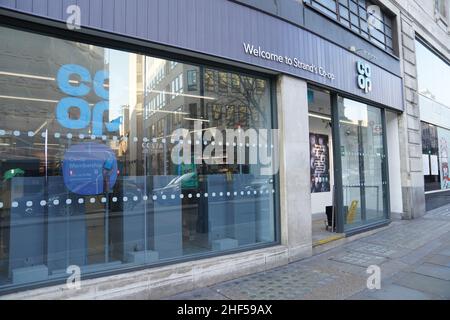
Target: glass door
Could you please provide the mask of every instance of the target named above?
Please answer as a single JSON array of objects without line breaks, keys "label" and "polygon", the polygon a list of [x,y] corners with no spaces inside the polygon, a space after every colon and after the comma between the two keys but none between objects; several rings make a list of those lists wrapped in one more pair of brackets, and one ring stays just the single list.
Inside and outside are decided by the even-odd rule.
[{"label": "glass door", "polygon": [[338,96],[338,109],[340,152],[342,175],[342,197],[343,203],[342,208],[343,215],[344,231],[347,231],[382,221],[388,218],[387,176],[386,153],[384,138],[384,121],[382,109],[371,106]]}]

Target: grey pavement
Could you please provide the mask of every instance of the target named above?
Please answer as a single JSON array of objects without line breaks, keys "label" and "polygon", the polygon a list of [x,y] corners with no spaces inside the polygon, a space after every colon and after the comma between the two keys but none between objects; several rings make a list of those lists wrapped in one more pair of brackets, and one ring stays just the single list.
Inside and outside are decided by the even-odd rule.
[{"label": "grey pavement", "polygon": [[[263,300],[332,299],[343,300],[370,299],[435,300],[450,299],[450,204],[430,211],[422,218],[409,221],[393,221],[390,227],[370,236],[359,239],[310,258],[265,272],[259,273],[173,296],[167,299],[192,300],[235,300],[250,299]],[[367,280],[370,275],[366,272],[369,265],[378,265],[381,270],[381,286],[380,290],[367,288]]]}]

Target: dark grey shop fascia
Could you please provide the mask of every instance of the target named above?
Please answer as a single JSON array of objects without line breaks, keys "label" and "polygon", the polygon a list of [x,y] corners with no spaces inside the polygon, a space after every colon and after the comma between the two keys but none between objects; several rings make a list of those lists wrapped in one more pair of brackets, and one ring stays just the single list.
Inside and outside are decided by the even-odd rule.
[{"label": "dark grey shop fascia", "polygon": [[[114,34],[151,42],[155,44],[177,48],[190,52],[246,64],[301,78],[397,110],[403,111],[402,81],[399,76],[367,61],[364,62],[371,66],[371,91],[361,90],[357,81],[358,76],[356,66],[361,57],[313,33],[278,18],[228,0],[117,0],[105,7],[102,0],[87,0],[77,4],[81,7],[81,28],[90,28]],[[0,0],[0,7],[36,16],[63,22],[68,18],[63,7],[68,4],[65,0],[54,0],[50,2],[33,0],[28,2]],[[250,54],[245,49],[245,45],[282,57],[283,59],[267,59],[258,54]]]},{"label": "dark grey shop fascia", "polygon": [[371,61],[375,64],[397,75],[401,75],[399,59],[396,55],[389,53],[355,31],[323,13],[319,10],[314,9],[310,4],[304,3],[306,0],[301,1],[295,0],[273,0],[269,1],[253,0],[227,0],[236,2],[243,5],[248,6],[279,18],[297,26],[310,31],[346,49],[355,48],[357,54]]}]

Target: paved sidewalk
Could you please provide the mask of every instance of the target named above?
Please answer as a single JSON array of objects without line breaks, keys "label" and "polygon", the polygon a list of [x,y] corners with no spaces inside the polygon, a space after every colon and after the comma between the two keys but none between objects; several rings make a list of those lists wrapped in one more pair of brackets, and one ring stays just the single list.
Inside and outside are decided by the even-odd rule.
[{"label": "paved sidewalk", "polygon": [[[409,221],[394,221],[390,227],[373,235],[357,240],[316,256],[266,272],[260,273],[170,297],[169,299],[198,300],[217,299],[221,300],[230,299],[259,299],[264,300],[289,299],[450,299],[450,205],[431,211],[421,219]],[[369,265],[378,265],[381,269],[381,290],[368,290],[366,284],[369,276],[366,271]]]}]

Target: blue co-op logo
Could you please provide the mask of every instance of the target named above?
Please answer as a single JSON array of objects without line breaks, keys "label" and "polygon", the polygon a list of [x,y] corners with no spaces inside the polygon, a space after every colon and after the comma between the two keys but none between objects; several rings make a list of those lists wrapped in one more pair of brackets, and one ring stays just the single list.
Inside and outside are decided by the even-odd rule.
[{"label": "blue co-op logo", "polygon": [[[98,136],[103,135],[103,127],[104,123],[108,132],[114,132],[119,130],[120,122],[116,121],[103,123],[104,113],[109,111],[109,91],[105,89],[105,83],[109,77],[107,70],[99,70],[92,79],[90,71],[80,65],[72,64],[65,64],[59,70],[57,76],[57,82],[60,90],[70,96],[61,99],[56,108],[56,117],[61,126],[70,129],[84,129],[90,126],[92,121],[92,134]],[[81,97],[87,96],[91,91],[91,87],[101,100],[91,109],[87,101]],[[78,119],[71,119],[68,112],[73,108],[78,108],[80,114]],[[74,75],[81,80],[78,81],[70,80]]]},{"label": "blue co-op logo", "polygon": [[[119,130],[120,121],[104,122],[104,114],[109,111],[109,91],[105,89],[105,83],[108,79],[108,72],[103,70],[96,72],[93,78],[88,70],[80,65],[68,64],[60,68],[57,75],[57,82],[60,90],[70,96],[61,99],[56,108],[56,117],[61,126],[70,129],[84,129],[92,125],[92,135],[97,136],[103,135],[104,124],[107,131],[112,132]],[[94,195],[111,192],[117,179],[118,173],[117,161],[114,152],[106,145],[94,142],[71,145],[65,152],[62,171],[66,187],[75,194],[86,195]],[[89,94],[92,89],[100,100],[91,108],[87,101],[83,98]],[[79,108],[79,119],[69,118],[71,108]],[[70,79],[77,76],[78,82]]]}]

